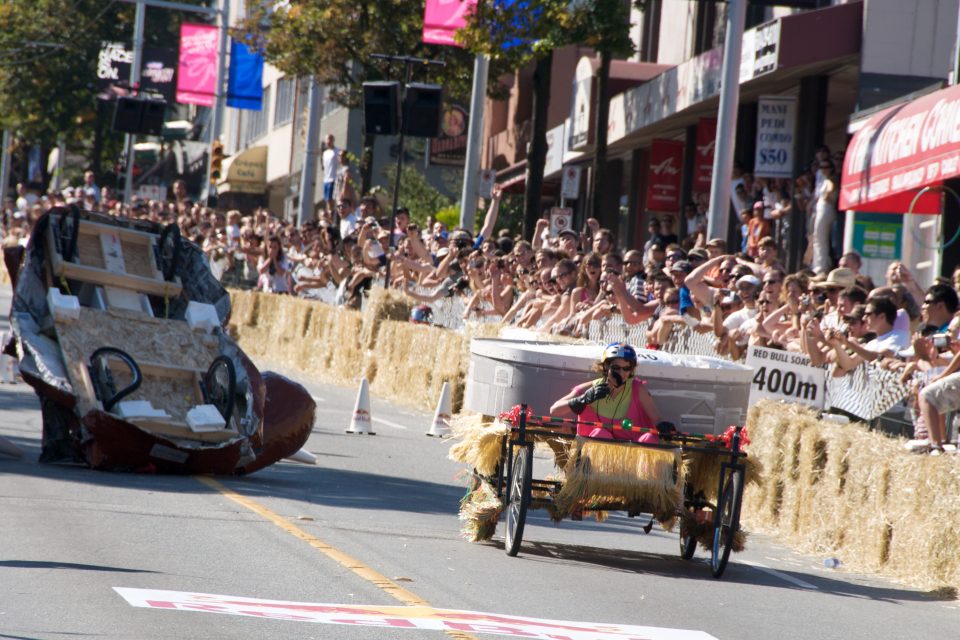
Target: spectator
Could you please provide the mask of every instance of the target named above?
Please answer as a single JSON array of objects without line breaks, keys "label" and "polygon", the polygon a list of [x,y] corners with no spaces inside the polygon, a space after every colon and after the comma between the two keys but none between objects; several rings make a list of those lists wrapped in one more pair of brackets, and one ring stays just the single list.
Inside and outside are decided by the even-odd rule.
[{"label": "spectator", "polygon": [[836,328],[824,333],[825,341],[836,352],[836,367],[834,375],[841,375],[854,369],[865,361],[871,362],[884,355],[894,355],[907,348],[911,342],[908,334],[894,330],[897,308],[893,301],[886,297],[875,297],[868,302],[864,311],[867,329],[877,336],[863,345],[851,340]]},{"label": "spectator", "polygon": [[341,238],[345,238],[356,231],[358,227],[359,220],[354,210],[353,203],[349,198],[342,198],[338,201],[337,208],[339,219],[339,229]]},{"label": "spectator", "polygon": [[332,134],[328,134],[325,139],[321,159],[323,171],[323,197],[328,210],[339,200],[335,200],[335,188],[340,166],[340,155],[341,149],[335,146],[335,138]]},{"label": "spectator", "polygon": [[289,293],[291,289],[290,273],[292,266],[290,262],[284,255],[280,240],[277,236],[271,236],[257,265],[257,270],[259,274],[258,289],[265,292],[276,293]]},{"label": "spectator", "polygon": [[835,169],[831,160],[827,159],[820,162],[819,168],[822,179],[816,192],[815,215],[813,221],[813,234],[812,238],[813,250],[813,269],[818,274],[825,274],[832,268],[831,249],[831,242],[832,226],[837,216],[837,209],[838,189],[834,175]]}]

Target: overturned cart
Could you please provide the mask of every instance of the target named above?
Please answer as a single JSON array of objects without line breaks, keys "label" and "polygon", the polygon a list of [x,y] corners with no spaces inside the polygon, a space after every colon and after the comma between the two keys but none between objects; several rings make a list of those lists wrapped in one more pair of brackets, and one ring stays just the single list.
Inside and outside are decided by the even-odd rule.
[{"label": "overturned cart", "polygon": [[72,208],[56,208],[37,222],[17,283],[11,319],[23,378],[40,396],[43,422],[42,461],[84,461],[94,468],[151,472],[237,474],[250,473],[299,451],[312,429],[315,403],[304,388],[279,374],[260,372],[222,328],[230,313],[230,297],[210,272],[206,257],[195,244],[181,240],[177,225],[162,227],[153,223],[125,221]]}]

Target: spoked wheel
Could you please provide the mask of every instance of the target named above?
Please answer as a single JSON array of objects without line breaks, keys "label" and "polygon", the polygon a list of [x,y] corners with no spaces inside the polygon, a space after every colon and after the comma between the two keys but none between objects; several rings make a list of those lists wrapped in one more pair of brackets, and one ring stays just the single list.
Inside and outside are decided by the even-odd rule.
[{"label": "spoked wheel", "polygon": [[514,556],[518,554],[523,534],[527,510],[530,502],[532,479],[533,446],[529,446],[515,447],[510,472],[508,491],[507,496],[505,550],[508,556]]},{"label": "spoked wheel", "polygon": [[219,410],[225,421],[226,428],[230,428],[230,423],[234,407],[234,402],[236,391],[236,373],[233,363],[227,356],[222,355],[214,359],[203,379],[203,389],[206,402],[215,406]]},{"label": "spoked wheel", "polygon": [[738,470],[732,470],[725,483],[720,501],[717,508],[711,562],[712,575],[716,578],[721,577],[726,567],[734,542],[734,538],[739,528],[740,502],[742,495],[742,472]]},{"label": "spoked wheel", "polygon": [[68,210],[61,211],[59,222],[58,232],[55,236],[61,255],[62,259],[67,262],[72,262],[77,256],[77,250],[79,223],[80,211],[76,204],[70,206]]}]

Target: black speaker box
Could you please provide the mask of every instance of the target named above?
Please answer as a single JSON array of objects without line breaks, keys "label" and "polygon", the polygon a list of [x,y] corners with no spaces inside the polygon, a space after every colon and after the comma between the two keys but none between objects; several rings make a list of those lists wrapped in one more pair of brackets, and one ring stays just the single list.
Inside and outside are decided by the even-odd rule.
[{"label": "black speaker box", "polygon": [[143,110],[140,125],[140,129],[139,133],[150,135],[159,136],[163,134],[163,126],[166,107],[166,102],[154,100],[143,101]]},{"label": "black speaker box", "polygon": [[113,128],[115,131],[134,134],[139,133],[140,125],[143,109],[143,102],[138,99],[130,97],[121,97],[117,99],[115,109],[113,121]]},{"label": "black speaker box", "polygon": [[443,94],[441,86],[432,84],[412,83],[407,85],[404,101],[404,115],[402,125],[404,134],[417,137],[433,138],[439,136],[442,119]]},{"label": "black speaker box", "polygon": [[366,134],[389,135],[396,135],[399,131],[399,82],[368,82],[363,84],[364,112],[364,125]]}]

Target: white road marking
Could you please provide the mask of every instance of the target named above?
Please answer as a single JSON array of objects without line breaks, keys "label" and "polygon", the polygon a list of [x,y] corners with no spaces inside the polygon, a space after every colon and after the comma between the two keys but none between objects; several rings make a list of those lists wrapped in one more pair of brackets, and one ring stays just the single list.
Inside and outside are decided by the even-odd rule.
[{"label": "white road marking", "polygon": [[311,398],[316,402],[326,402],[326,399],[318,396],[312,395],[311,394]]},{"label": "white road marking", "polygon": [[373,417],[372,421],[379,424],[393,428],[401,430],[405,430],[409,429],[406,426],[393,422],[384,419]]},{"label": "white road marking", "polygon": [[739,563],[745,564],[756,568],[775,577],[779,578],[802,588],[814,590],[820,590],[817,586],[794,577],[787,574],[768,567],[762,564],[757,562],[738,559]]}]

